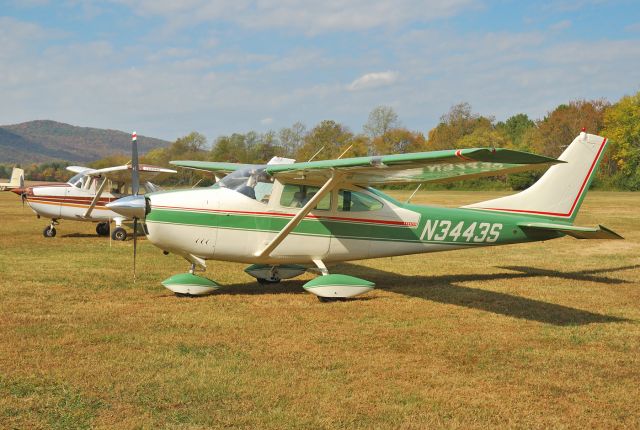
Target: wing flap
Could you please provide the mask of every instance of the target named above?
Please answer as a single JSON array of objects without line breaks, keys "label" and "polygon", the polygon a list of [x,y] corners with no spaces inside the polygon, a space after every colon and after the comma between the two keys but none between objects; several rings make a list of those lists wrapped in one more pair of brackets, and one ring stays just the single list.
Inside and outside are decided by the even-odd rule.
[{"label": "wing flap", "polygon": [[519,226],[524,229],[555,231],[571,236],[578,239],[624,239],[624,238],[611,230],[601,225],[594,227],[584,227],[568,225],[548,223],[518,223]]}]

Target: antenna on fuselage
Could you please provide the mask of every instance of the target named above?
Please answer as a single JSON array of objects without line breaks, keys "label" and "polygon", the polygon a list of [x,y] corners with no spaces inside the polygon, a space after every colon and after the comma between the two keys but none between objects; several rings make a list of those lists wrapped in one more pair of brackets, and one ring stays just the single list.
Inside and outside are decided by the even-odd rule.
[{"label": "antenna on fuselage", "polygon": [[307,162],[311,162],[320,152],[324,150],[325,146],[321,147]]},{"label": "antenna on fuselage", "polygon": [[421,187],[424,184],[420,183],[415,190],[411,195],[406,202],[408,205],[412,199]]},{"label": "antenna on fuselage", "polygon": [[341,159],[353,146],[353,144],[351,144],[348,148],[343,151],[337,159]]}]

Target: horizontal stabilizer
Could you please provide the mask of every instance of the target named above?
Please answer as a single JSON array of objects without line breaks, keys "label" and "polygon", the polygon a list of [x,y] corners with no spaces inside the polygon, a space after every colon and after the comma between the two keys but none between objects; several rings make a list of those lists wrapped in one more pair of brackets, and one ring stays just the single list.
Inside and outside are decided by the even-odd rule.
[{"label": "horizontal stabilizer", "polygon": [[550,223],[529,223],[528,222],[517,224],[523,229],[555,231],[580,239],[624,239],[623,237],[601,225],[597,227],[584,227]]}]

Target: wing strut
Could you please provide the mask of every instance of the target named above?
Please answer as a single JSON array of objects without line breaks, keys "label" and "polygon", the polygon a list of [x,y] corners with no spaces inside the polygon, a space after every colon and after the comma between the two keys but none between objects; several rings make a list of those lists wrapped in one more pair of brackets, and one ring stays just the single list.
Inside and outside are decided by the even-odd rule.
[{"label": "wing strut", "polygon": [[258,257],[268,257],[273,251],[301,221],[318,203],[325,195],[331,191],[338,180],[341,176],[337,174],[337,171],[332,169],[332,175],[320,189],[300,210],[271,241],[263,250],[255,254]]},{"label": "wing strut", "polygon": [[107,181],[107,177],[105,177],[99,187],[94,198],[84,214],[83,214],[82,218],[88,218],[92,212],[100,198],[105,186]]}]

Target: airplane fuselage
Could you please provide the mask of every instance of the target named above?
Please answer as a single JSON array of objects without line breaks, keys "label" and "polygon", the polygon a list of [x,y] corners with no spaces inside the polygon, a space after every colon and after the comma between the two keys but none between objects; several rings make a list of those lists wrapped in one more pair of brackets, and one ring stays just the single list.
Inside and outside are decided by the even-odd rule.
[{"label": "airplane fuselage", "polygon": [[103,192],[95,206],[89,217],[84,217],[84,215],[91,204],[96,194],[95,190],[79,188],[69,184],[40,186],[27,188],[26,193],[26,202],[34,212],[42,217],[53,219],[79,220],[101,222],[122,218],[122,216],[112,211],[105,207],[106,204],[119,198],[119,196],[115,196],[108,192]]},{"label": "airplane fuselage", "polygon": [[555,238],[562,235],[555,233],[529,233],[517,226],[527,217],[462,208],[455,209],[403,204],[375,190],[359,188],[351,191],[377,201],[372,210],[344,210],[339,201],[341,191],[335,190],[325,210],[312,210],[270,255],[259,257],[260,253],[296,214],[300,209],[282,206],[283,185],[275,181],[270,200],[263,202],[225,188],[214,188],[147,194],[149,204],[146,222],[149,240],[162,249],[186,257],[191,255],[205,260],[209,259],[274,265],[287,263],[310,264],[315,258],[327,262],[335,262],[459,249],[501,245]]}]

